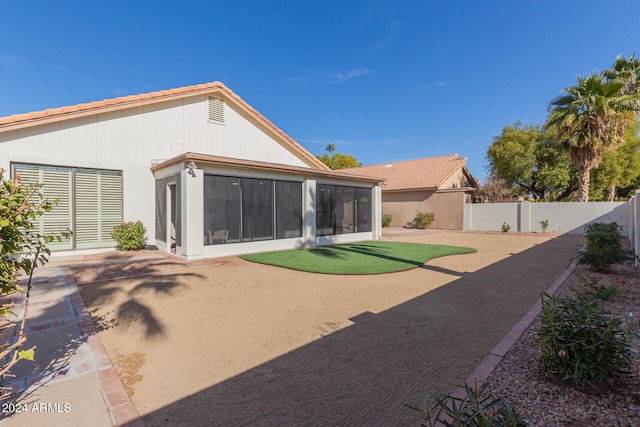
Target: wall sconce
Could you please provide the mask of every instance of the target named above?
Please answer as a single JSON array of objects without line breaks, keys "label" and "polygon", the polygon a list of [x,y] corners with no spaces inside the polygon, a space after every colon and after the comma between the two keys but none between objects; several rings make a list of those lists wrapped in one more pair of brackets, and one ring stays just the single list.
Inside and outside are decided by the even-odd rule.
[{"label": "wall sconce", "polygon": [[194,177],[196,176],[196,174],[194,170],[194,169],[198,168],[197,167],[196,163],[192,161],[188,163],[186,167],[189,169],[189,174]]}]

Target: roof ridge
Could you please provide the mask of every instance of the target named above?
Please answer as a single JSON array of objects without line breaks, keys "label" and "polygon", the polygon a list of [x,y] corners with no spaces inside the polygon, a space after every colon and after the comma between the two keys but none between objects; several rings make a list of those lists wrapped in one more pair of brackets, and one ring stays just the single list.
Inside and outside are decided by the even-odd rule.
[{"label": "roof ridge", "polygon": [[[468,158],[461,157],[458,153],[453,153],[451,154],[414,159],[396,161],[392,161],[364,166],[358,167],[361,168],[380,166],[385,166],[391,164],[414,162],[426,160],[436,159],[446,157],[450,157],[449,161],[450,160],[468,160]],[[457,158],[453,158],[453,156],[457,156]],[[351,169],[356,169],[354,168],[348,168]]]},{"label": "roof ridge", "polygon": [[0,117],[0,124],[7,124],[32,119],[67,113],[76,112],[87,110],[94,108],[128,103],[147,99],[160,98],[181,93],[188,93],[210,88],[228,89],[223,83],[217,81],[200,84],[160,90],[138,94],[128,95],[112,98],[107,98],[97,101],[93,101],[45,109],[31,112],[15,114],[8,116]]}]

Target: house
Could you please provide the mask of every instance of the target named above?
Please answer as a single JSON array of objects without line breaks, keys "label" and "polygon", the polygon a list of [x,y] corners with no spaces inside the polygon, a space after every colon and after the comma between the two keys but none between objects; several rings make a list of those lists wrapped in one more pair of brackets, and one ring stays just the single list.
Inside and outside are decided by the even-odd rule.
[{"label": "house", "polygon": [[379,177],[330,170],[309,152],[221,83],[215,82],[0,118],[0,167],[27,182],[42,183],[45,197],[59,199],[59,204],[39,221],[38,227],[44,234],[66,229],[73,231],[71,238],[51,246],[54,251],[73,251],[115,247],[111,234],[113,226],[124,221],[141,221],[148,230],[148,243],[187,259],[192,259],[374,239],[381,236],[381,193]]},{"label": "house", "polygon": [[392,226],[410,226],[418,212],[435,212],[435,220],[431,227],[443,229],[463,229],[464,204],[472,201],[473,195],[479,186],[466,167],[467,159],[455,154],[382,164],[342,170],[346,172],[384,178],[382,188],[382,215],[392,215]]}]

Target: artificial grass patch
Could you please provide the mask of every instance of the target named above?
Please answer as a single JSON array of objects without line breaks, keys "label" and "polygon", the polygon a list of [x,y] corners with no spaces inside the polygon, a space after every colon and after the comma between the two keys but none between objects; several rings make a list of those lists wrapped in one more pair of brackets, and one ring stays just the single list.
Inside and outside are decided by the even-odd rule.
[{"label": "artificial grass patch", "polygon": [[380,241],[364,242],[272,252],[244,255],[240,257],[249,261],[309,272],[331,274],[378,274],[406,270],[418,267],[431,259],[441,256],[477,252],[471,248],[441,245]]}]

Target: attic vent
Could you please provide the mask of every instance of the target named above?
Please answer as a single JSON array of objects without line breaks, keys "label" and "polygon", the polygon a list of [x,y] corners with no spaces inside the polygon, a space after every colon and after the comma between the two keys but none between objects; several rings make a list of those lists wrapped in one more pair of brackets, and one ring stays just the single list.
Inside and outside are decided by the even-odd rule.
[{"label": "attic vent", "polygon": [[210,96],[208,98],[208,121],[218,123],[224,123],[224,103],[222,99]]}]

